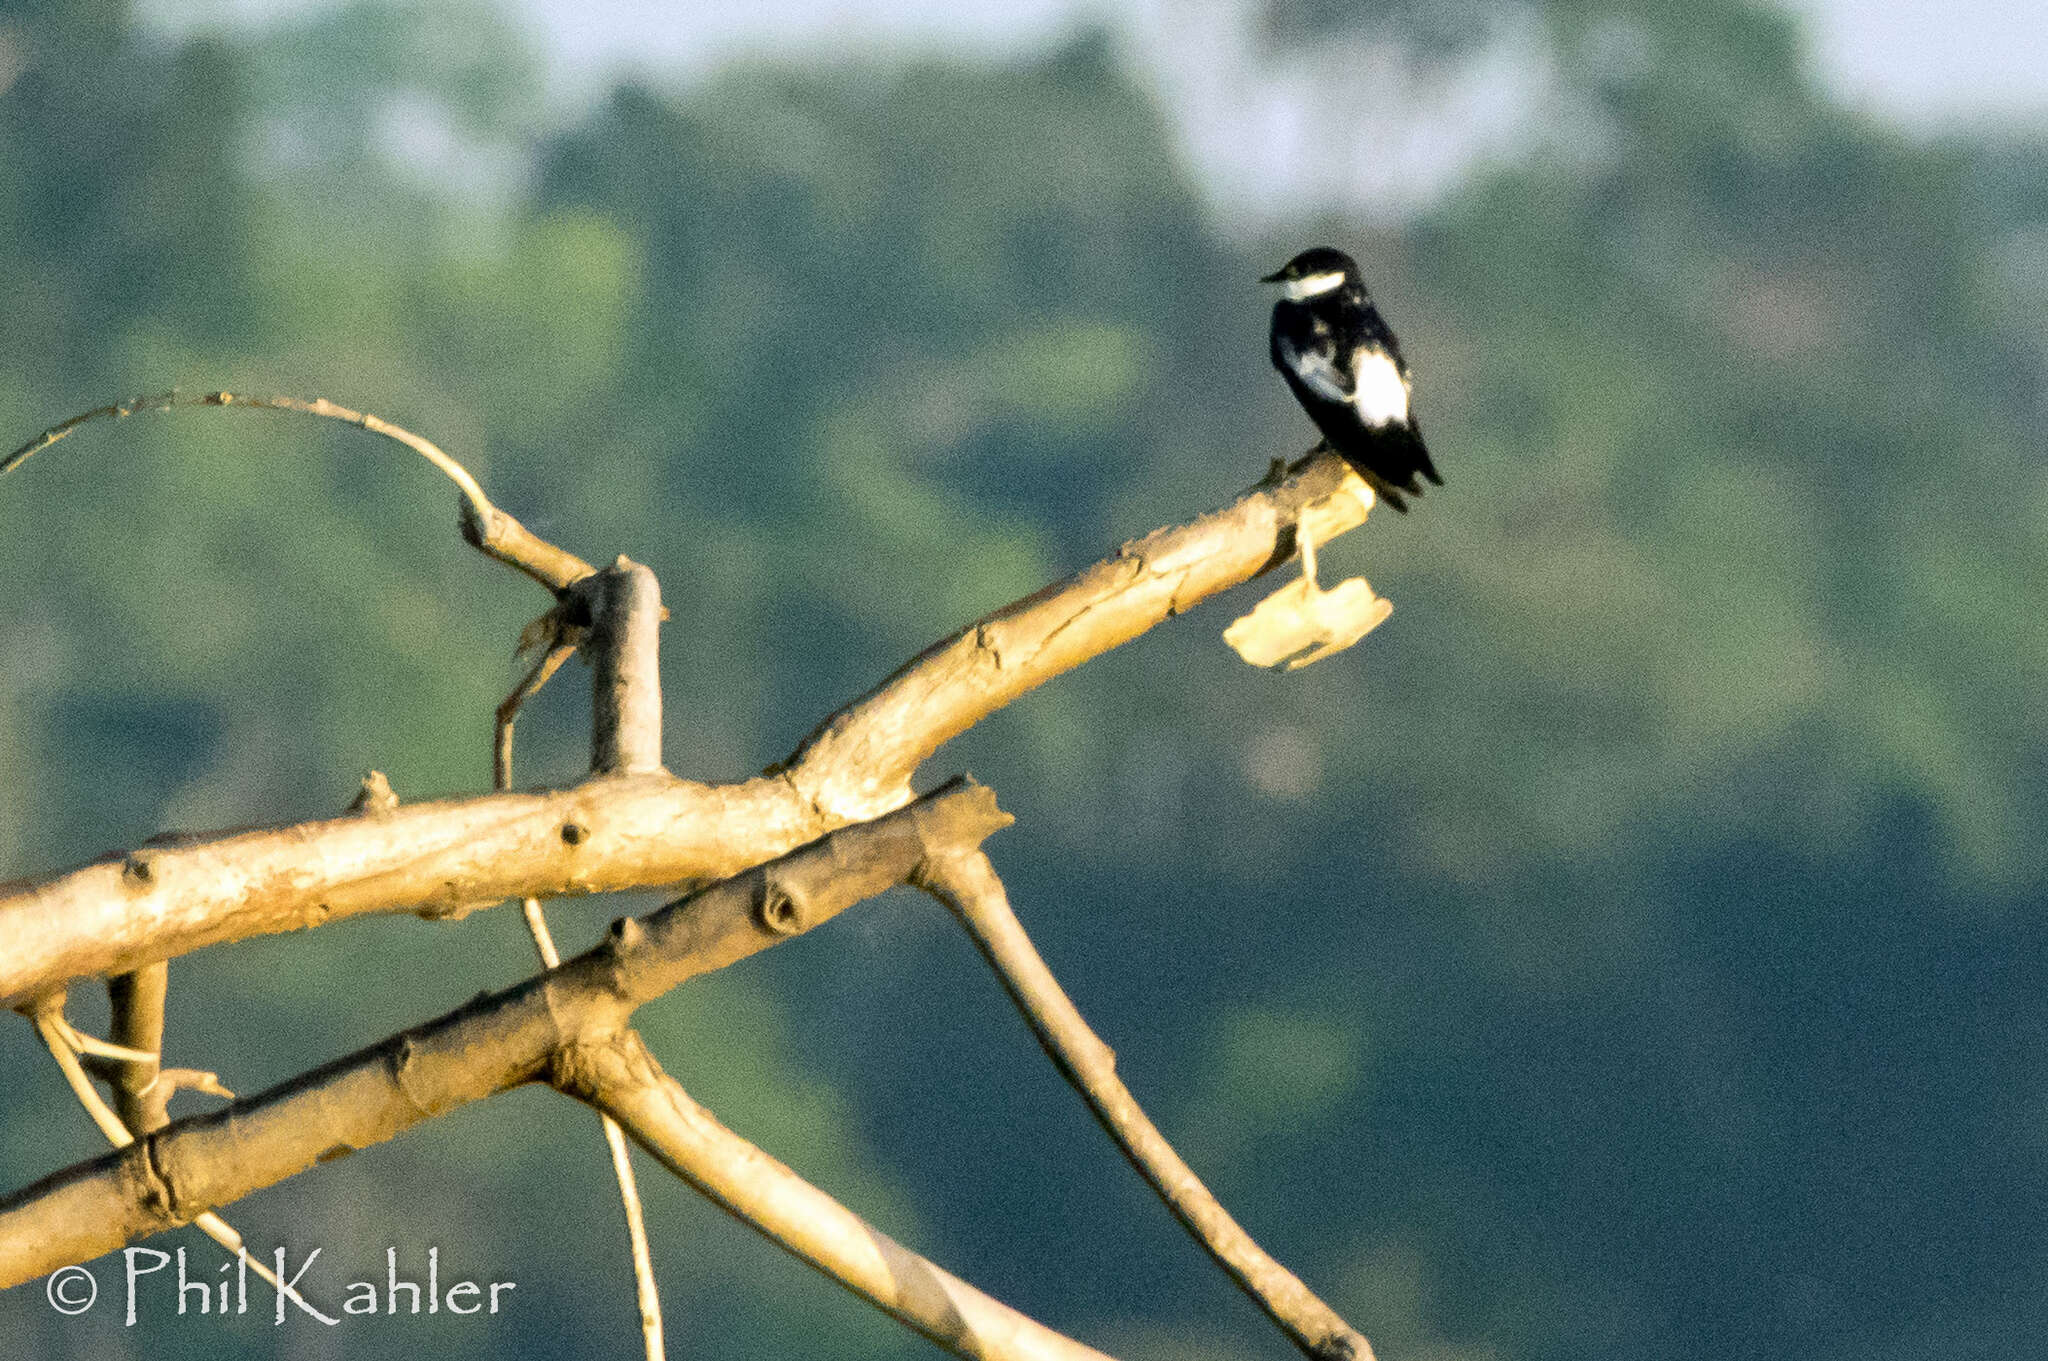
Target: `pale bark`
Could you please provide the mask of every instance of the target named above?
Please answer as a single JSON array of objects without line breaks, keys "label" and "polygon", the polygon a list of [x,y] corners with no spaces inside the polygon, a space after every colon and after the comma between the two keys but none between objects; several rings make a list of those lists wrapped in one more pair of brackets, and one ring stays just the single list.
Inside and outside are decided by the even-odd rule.
[{"label": "pale bark", "polygon": [[562,1055],[575,1047],[608,1043],[628,1027],[632,1010],[686,981],[784,940],[905,879],[930,855],[977,842],[1009,821],[986,788],[957,780],[903,810],[850,828],[662,908],[644,919],[622,919],[605,942],[558,967],[211,1113],[177,1121],[111,1153],[61,1171],[0,1200],[0,1289],[177,1225],[327,1161],[389,1139],[415,1124],[526,1082],[551,1080]]},{"label": "pale bark", "polygon": [[853,821],[876,816],[908,800],[910,775],[944,743],[1014,698],[1220,592],[1288,561],[1305,507],[1322,543],[1363,520],[1363,505],[1337,492],[1356,477],[1335,455],[1322,453],[1193,523],[1157,531],[1074,576],[1009,605],[931,648],[821,725],[775,773],[735,784],[711,785],[657,775],[603,776],[564,790],[449,799],[270,829],[181,838],[38,881],[0,886],[0,1005],[20,1006],[82,978],[122,973],[208,945],[313,926],[367,912],[458,913],[500,902],[640,888],[729,875]]}]

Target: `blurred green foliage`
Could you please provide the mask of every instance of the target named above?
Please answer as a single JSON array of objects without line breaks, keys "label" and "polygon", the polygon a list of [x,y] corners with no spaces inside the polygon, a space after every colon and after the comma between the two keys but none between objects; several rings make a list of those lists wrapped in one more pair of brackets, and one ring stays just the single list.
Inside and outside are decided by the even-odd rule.
[{"label": "blurred green foliage", "polygon": [[[672,769],[711,779],[750,774],[928,640],[1150,529],[1221,503],[1310,436],[1266,363],[1258,273],[1313,239],[1358,252],[1418,372],[1418,404],[1450,486],[1330,550],[1399,605],[1360,650],[1295,677],[1247,673],[1215,639],[1234,606],[1213,606],[1026,699],[939,758],[987,777],[1022,821],[992,845],[1021,909],[1134,1082],[1257,1233],[1402,1358],[2034,1355],[2048,1170],[2040,1133],[2044,756],[2048,507],[2039,432],[2048,160],[2026,144],[1901,142],[1820,97],[1789,19],[1743,4],[1545,0],[1483,11],[1542,32],[1578,129],[1394,232],[1320,220],[1250,244],[1218,229],[1152,100],[1099,33],[1005,67],[922,62],[731,68],[680,93],[626,83],[566,130],[546,127],[536,58],[488,8],[358,4],[268,32],[168,44],[133,31],[119,4],[0,2],[0,303],[10,321],[0,426],[21,438],[80,409],[174,384],[327,394],[427,433],[479,472],[503,505],[588,558],[627,552],[663,576]],[[157,832],[331,813],[373,765],[408,799],[481,789],[511,641],[543,602],[460,547],[437,475],[357,435],[262,413],[210,410],[87,429],[0,483],[0,835],[10,875],[41,873]],[[736,1127],[993,1292],[1136,1358],[1274,1346],[1109,1157],[942,922],[903,896],[649,1009],[646,1030],[674,1072]],[[626,1335],[624,1274],[591,1122],[561,1102],[523,1095],[265,1194],[230,1215],[247,1232],[361,1257],[432,1237],[521,1284],[523,1312],[488,1329],[380,1333],[366,1351],[608,1356]],[[380,921],[205,953],[177,964],[173,1053],[253,1090],[526,970],[517,923],[491,912],[459,926]],[[677,1356],[916,1353],[919,1349],[664,1182],[651,1198]],[[22,1034],[8,1034],[0,1164],[17,1183],[94,1149]],[[1267,35],[1283,46],[1389,29],[1451,63],[1475,31],[1419,6],[1273,4]],[[575,779],[581,683],[567,677],[522,723],[521,781]],[[0,1301],[0,1327],[54,1355],[115,1345],[23,1289]],[[154,1330],[150,1354],[298,1354],[263,1327]],[[571,943],[619,909],[558,908]]]}]

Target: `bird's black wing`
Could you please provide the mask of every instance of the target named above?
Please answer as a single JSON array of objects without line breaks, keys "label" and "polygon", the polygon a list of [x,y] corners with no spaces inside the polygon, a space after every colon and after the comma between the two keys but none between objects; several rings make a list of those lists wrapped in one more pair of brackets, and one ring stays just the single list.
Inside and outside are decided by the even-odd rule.
[{"label": "bird's black wing", "polygon": [[1355,379],[1338,364],[1329,344],[1303,343],[1287,328],[1276,326],[1272,334],[1271,352],[1275,366],[1298,381],[1304,387],[1323,399],[1348,406],[1355,396]]},{"label": "bird's black wing", "polygon": [[1411,378],[1410,370],[1394,334],[1374,305],[1369,302],[1365,306],[1361,329],[1362,337],[1385,351],[1392,359],[1401,378],[1405,381]]},{"label": "bird's black wing", "polygon": [[[1402,427],[1408,457],[1411,461],[1413,470],[1409,475],[1409,482],[1413,482],[1414,472],[1418,472],[1430,482],[1441,487],[1445,483],[1436,469],[1422,436],[1419,426],[1411,417]],[[1421,488],[1417,486],[1412,489],[1419,495]]]}]

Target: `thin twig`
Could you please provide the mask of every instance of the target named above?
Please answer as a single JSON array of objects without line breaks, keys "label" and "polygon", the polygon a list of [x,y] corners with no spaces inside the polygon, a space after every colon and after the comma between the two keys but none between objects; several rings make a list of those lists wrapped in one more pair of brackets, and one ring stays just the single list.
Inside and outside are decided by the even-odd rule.
[{"label": "thin twig", "polygon": [[970,933],[1049,1056],[1088,1103],[1100,1123],[1191,1234],[1306,1355],[1319,1361],[1372,1361],[1368,1341],[1251,1238],[1224,1209],[1153,1124],[1115,1073],[1115,1056],[1085,1022],[1033,946],[1011,908],[1004,889],[986,855],[977,848],[926,863],[917,881],[950,909]]},{"label": "thin twig", "polygon": [[571,1049],[557,1068],[556,1085],[614,1116],[647,1151],[729,1213],[835,1281],[958,1356],[986,1361],[1110,1361],[1106,1356],[1010,1308],[888,1237],[780,1162],[726,1128],[661,1070],[635,1032],[626,1031],[609,1043]]},{"label": "thin twig", "polygon": [[665,1356],[664,1324],[643,1209],[631,1160],[630,1150],[624,1131],[609,1114],[599,1112],[629,1234],[630,1250],[636,1286],[636,1300],[646,1361],[662,1361]]},{"label": "thin twig", "polygon": [[[644,1211],[624,1134],[609,1115],[598,1112],[626,1220],[635,1284],[636,1303],[646,1361],[664,1361],[665,1346],[659,1296],[645,1224]],[[545,684],[577,648],[572,641],[551,646],[496,710],[494,753],[494,787],[502,791],[511,785],[514,749],[514,725],[519,707]],[[562,962],[538,899],[527,897],[522,902],[524,920],[543,967],[554,970]]]},{"label": "thin twig", "polygon": [[[80,426],[99,419],[122,419],[139,412],[166,410],[181,403],[177,390],[133,398],[81,413],[45,430],[10,453],[0,464],[0,476],[11,471],[36,453],[62,440]],[[181,399],[189,404],[193,399]]]},{"label": "thin twig", "polygon": [[[636,1289],[636,1303],[647,1361],[664,1361],[665,1347],[658,1287],[654,1272],[643,1207],[624,1134],[611,1114],[598,1110],[626,1221]],[[543,965],[550,970],[562,963],[538,899],[527,898],[523,904],[524,919]]]},{"label": "thin twig", "polygon": [[[118,1150],[132,1145],[136,1139],[118,1115],[101,1097],[83,1068],[73,1041],[79,1035],[63,1016],[61,998],[38,1008],[33,1018],[36,1029],[64,1075],[75,1096],[110,1144]],[[210,1211],[194,1216],[192,1223],[230,1253],[243,1257],[246,1245],[240,1233],[218,1215]],[[275,1274],[252,1256],[245,1258],[250,1269],[274,1288],[295,1299],[302,1298],[292,1286],[280,1282]]]},{"label": "thin twig", "polygon": [[[154,1053],[103,1040],[72,1027],[60,1009],[51,1013],[49,1020],[56,1032],[74,1052],[91,1061],[100,1061],[109,1066],[124,1063],[153,1063],[159,1057]],[[57,1001],[61,1008],[61,996]]]},{"label": "thin twig", "polygon": [[189,395],[173,390],[83,412],[46,430],[0,460],[0,476],[92,421],[188,407],[240,407],[293,412],[340,421],[396,442],[425,458],[456,485],[463,499],[463,534],[475,548],[558,591],[596,570],[572,554],[534,535],[513,517],[496,507],[466,468],[431,441],[376,416],[348,408],[323,398],[306,399],[282,395],[260,396],[219,390]]},{"label": "thin twig", "polygon": [[495,717],[494,768],[494,790],[510,790],[512,780],[514,729],[518,713],[526,701],[539,691],[576,652],[579,643],[565,640],[548,647],[514,689],[498,707]]}]

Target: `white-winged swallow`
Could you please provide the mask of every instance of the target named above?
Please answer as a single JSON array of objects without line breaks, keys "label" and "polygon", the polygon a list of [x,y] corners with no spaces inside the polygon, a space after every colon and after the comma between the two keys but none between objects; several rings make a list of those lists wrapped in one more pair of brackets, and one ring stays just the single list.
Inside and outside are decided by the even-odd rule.
[{"label": "white-winged swallow", "polygon": [[1375,307],[1351,257],[1330,247],[1306,249],[1261,282],[1279,285],[1283,295],[1272,310],[1271,359],[1329,444],[1395,511],[1406,512],[1403,494],[1421,495],[1421,478],[1442,485],[1410,409],[1411,377],[1394,336]]}]

